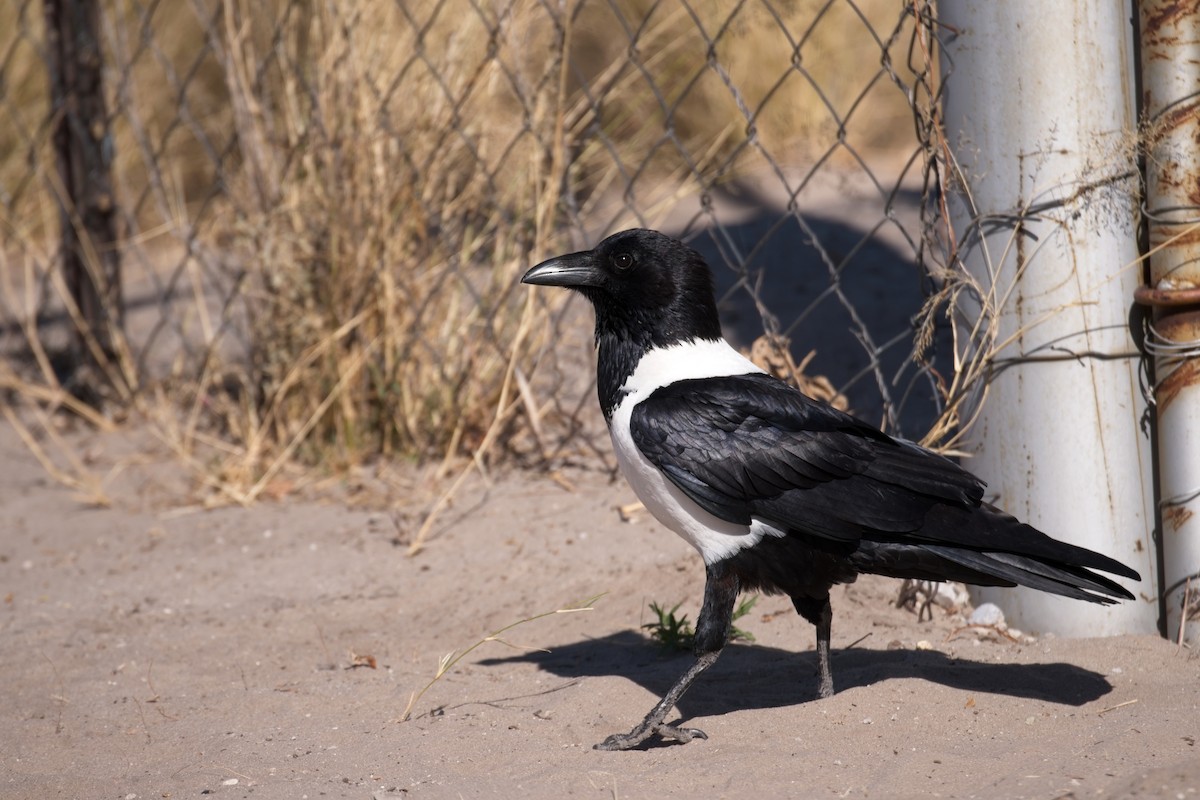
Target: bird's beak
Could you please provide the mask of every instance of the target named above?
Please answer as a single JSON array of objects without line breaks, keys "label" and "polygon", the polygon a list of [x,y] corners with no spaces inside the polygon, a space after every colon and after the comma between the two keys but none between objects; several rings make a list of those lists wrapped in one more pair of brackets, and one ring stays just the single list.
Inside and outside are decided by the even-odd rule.
[{"label": "bird's beak", "polygon": [[526,284],[568,287],[597,286],[604,275],[595,267],[593,253],[589,251],[583,251],[546,260],[530,269],[520,281]]}]

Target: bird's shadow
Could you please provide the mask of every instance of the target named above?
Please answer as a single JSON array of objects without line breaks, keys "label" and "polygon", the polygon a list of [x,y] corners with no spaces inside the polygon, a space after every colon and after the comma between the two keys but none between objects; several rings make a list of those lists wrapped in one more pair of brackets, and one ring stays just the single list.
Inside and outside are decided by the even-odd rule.
[{"label": "bird's shadow", "polygon": [[[874,650],[854,648],[834,651],[831,665],[838,691],[868,686],[888,680],[915,677],[971,693],[985,693],[1040,700],[1063,705],[1082,706],[1113,691],[1103,674],[1065,663],[986,663],[948,656],[934,650]],[[817,699],[815,651],[797,652],[757,645],[731,644],[677,706],[683,719],[716,716],[737,710],[784,707]],[[622,631],[601,638],[587,639],[545,651],[479,661],[484,666],[529,662],[550,673],[567,678],[617,675],[626,677],[661,697],[692,662],[689,654],[664,656],[661,650],[634,631]]]}]

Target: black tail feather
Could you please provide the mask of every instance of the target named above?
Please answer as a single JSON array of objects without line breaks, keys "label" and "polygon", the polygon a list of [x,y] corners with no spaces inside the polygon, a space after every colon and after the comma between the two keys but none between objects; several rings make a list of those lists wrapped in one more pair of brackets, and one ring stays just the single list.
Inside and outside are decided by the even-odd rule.
[{"label": "black tail feather", "polygon": [[1093,569],[1134,580],[1140,580],[1140,575],[1134,570],[1114,559],[1088,549],[1057,540],[1006,513],[987,504],[975,509],[969,509],[941,506],[932,509],[922,529],[907,536],[906,542],[956,547],[979,552],[992,552],[1001,551],[1051,565],[1068,565]]},{"label": "black tail feather", "polygon": [[998,552],[990,552],[983,554],[996,560],[1055,581],[1072,581],[1078,588],[1123,599],[1134,599],[1133,595],[1123,587],[1110,579],[1078,565],[1070,564],[1049,564],[1009,553]]},{"label": "black tail feather", "polygon": [[955,563],[1020,585],[1071,598],[1102,604],[1113,604],[1119,599],[1134,599],[1132,594],[1114,582],[1082,567],[1066,564],[1053,564],[1009,553],[990,553],[936,545],[925,545],[924,549]]},{"label": "black tail feather", "polygon": [[[948,579],[983,585],[1021,585],[1051,593],[1094,603],[1109,604],[1134,597],[1129,591],[1109,578],[1092,571],[1097,570],[1134,580],[1141,580],[1136,571],[1113,559],[1085,548],[1059,541],[991,506],[965,508],[942,505],[932,509],[919,530],[899,535],[873,536],[869,547],[865,538],[860,548],[858,567],[864,571],[907,577],[940,572]],[[942,565],[928,563],[932,558]]]}]

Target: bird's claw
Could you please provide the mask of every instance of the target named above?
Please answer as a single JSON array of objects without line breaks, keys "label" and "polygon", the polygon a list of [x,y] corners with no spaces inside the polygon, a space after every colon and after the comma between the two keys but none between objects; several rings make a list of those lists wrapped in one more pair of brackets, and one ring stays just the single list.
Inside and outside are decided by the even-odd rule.
[{"label": "bird's claw", "polygon": [[628,734],[612,734],[602,742],[594,745],[594,749],[608,751],[628,750],[638,746],[647,739],[656,734],[665,740],[682,743],[686,743],[696,739],[708,739],[707,734],[700,729],[684,727],[665,723],[660,723],[656,725],[640,725],[636,727]]}]

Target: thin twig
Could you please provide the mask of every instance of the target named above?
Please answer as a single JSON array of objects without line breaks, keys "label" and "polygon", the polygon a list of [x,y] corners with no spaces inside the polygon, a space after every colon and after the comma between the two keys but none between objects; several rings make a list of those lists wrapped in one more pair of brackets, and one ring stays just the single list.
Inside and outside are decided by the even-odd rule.
[{"label": "thin twig", "polygon": [[1139,699],[1135,698],[1106,708],[1099,711],[1097,715],[1102,715],[1111,711],[1135,704],[1139,702]]},{"label": "thin twig", "polygon": [[412,693],[407,705],[400,718],[401,723],[411,718],[412,709],[427,690],[467,655],[485,643],[493,641],[503,641],[500,636],[509,630],[524,624],[557,614],[570,613],[593,610],[593,604],[606,593],[600,593],[576,605],[571,605],[523,619],[505,626],[482,638],[462,651],[451,651],[440,658],[435,676],[418,691]]}]

